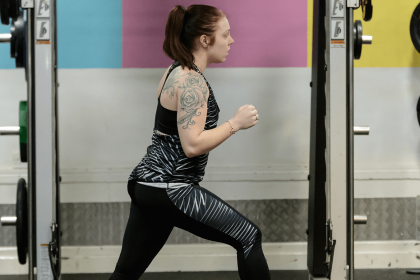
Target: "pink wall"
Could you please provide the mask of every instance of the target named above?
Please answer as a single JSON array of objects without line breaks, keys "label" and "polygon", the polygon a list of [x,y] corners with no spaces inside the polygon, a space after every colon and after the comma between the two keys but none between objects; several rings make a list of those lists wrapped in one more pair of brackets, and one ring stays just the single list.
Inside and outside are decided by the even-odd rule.
[{"label": "pink wall", "polygon": [[187,7],[192,4],[204,4],[214,6],[227,13],[231,31],[231,35],[235,42],[231,46],[229,53],[225,62],[220,64],[213,64],[209,67],[307,67],[307,0],[262,0],[258,1],[240,0],[206,0],[202,1],[180,0],[176,1],[168,0],[123,0],[123,68],[167,68],[173,61],[165,55],[162,49],[166,22],[170,11],[176,5]]}]

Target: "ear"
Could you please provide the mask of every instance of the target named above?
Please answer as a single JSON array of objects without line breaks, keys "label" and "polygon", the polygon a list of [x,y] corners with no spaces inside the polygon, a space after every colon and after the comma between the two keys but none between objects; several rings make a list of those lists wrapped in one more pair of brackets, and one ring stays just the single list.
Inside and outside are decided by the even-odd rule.
[{"label": "ear", "polygon": [[200,38],[200,43],[205,47],[207,47],[210,42],[209,41],[207,36],[206,35],[202,35]]}]

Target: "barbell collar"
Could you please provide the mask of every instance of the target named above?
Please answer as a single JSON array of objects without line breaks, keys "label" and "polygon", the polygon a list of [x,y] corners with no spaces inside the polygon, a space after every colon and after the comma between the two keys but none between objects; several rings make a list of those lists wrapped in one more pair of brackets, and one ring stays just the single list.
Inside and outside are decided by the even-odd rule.
[{"label": "barbell collar", "polygon": [[362,44],[369,45],[371,45],[372,44],[373,36],[369,35],[362,35]]},{"label": "barbell collar", "polygon": [[354,224],[367,224],[367,216],[365,215],[355,215],[354,218]]},{"label": "barbell collar", "polygon": [[354,135],[369,135],[370,129],[370,127],[368,126],[354,126]]},{"label": "barbell collar", "polygon": [[9,33],[0,33],[0,43],[9,43],[11,42],[11,38],[13,36]]},{"label": "barbell collar", "polygon": [[3,216],[5,217],[1,217],[1,226],[16,226],[17,218],[18,217],[7,216]]},{"label": "barbell collar", "polygon": [[0,135],[19,135],[20,127],[18,126],[7,126],[3,127],[0,127]]}]

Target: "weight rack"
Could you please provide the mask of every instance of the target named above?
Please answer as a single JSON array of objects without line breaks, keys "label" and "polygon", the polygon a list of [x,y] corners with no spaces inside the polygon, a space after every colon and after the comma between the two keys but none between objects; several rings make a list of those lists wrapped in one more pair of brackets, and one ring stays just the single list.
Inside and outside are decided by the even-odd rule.
[{"label": "weight rack", "polygon": [[310,279],[354,280],[354,224],[367,224],[367,216],[354,216],[354,135],[369,135],[369,127],[363,126],[354,126],[354,59],[360,59],[363,44],[371,44],[373,37],[363,35],[362,25],[360,21],[353,22],[353,10],[362,7],[364,21],[370,21],[373,13],[373,7],[370,0],[313,0],[313,28],[311,102],[310,162],[308,214],[308,242],[307,263]]},{"label": "weight rack", "polygon": [[1,217],[1,226],[16,226],[17,247],[19,263],[24,264],[28,258],[28,279],[33,280],[36,271],[37,280],[61,279],[60,215],[59,210],[60,198],[59,181],[58,133],[57,92],[57,55],[56,0],[0,0],[0,16],[2,24],[7,25],[12,21],[10,34],[0,34],[0,43],[10,43],[11,51],[11,57],[15,59],[16,68],[25,68],[25,76],[27,84],[27,101],[21,101],[19,107],[19,126],[0,127],[0,135],[19,135],[21,162],[28,162],[28,185],[23,177],[19,179],[17,191],[16,216],[12,217]]}]

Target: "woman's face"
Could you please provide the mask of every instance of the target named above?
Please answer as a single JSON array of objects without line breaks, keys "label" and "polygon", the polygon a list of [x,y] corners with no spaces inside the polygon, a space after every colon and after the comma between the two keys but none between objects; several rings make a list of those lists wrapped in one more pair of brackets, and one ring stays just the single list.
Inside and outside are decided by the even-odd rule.
[{"label": "woman's face", "polygon": [[229,50],[231,45],[234,41],[230,35],[230,26],[228,21],[226,17],[222,17],[217,23],[217,29],[214,34],[215,38],[214,46],[209,46],[208,51],[208,58],[210,63],[220,63],[225,61]]}]

